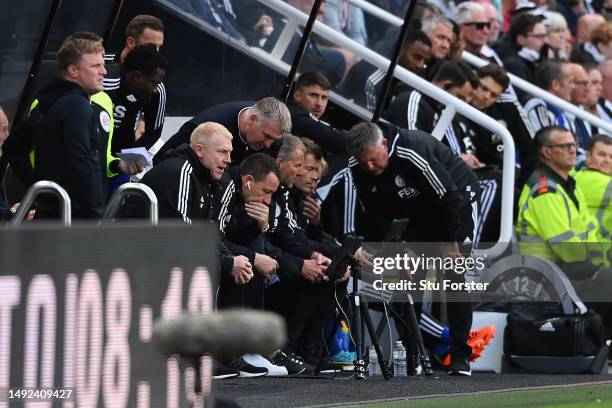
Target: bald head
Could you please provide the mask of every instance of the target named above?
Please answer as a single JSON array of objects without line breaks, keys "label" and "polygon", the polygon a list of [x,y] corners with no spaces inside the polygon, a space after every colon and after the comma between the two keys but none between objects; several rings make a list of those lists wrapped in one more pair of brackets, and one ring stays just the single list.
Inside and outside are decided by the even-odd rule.
[{"label": "bald head", "polygon": [[606,22],[605,18],[600,14],[584,14],[578,19],[576,35],[576,42],[581,44],[590,41],[592,31],[598,26]]},{"label": "bald head", "polygon": [[572,76],[574,87],[571,94],[571,102],[578,105],[583,105],[587,103],[589,98],[589,78],[588,74],[582,65],[574,63],[570,63],[568,69]]},{"label": "bald head", "polygon": [[232,141],[232,135],[223,125],[213,122],[205,122],[196,127],[192,133],[190,139],[190,145],[202,166],[209,170],[212,180],[219,180],[223,174],[225,168],[231,163]]}]

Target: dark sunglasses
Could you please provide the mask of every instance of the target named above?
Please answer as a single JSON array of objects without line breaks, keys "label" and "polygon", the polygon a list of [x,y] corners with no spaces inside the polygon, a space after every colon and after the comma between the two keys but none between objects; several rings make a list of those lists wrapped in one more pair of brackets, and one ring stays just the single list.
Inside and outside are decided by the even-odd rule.
[{"label": "dark sunglasses", "polygon": [[469,26],[474,26],[478,31],[485,29],[485,28],[490,29],[491,23],[489,22],[467,22],[469,23],[464,23],[464,25]]}]

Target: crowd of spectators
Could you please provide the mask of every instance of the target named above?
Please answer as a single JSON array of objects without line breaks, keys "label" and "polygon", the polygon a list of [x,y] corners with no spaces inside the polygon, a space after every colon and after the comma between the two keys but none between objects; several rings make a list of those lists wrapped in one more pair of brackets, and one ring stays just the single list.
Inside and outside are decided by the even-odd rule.
[{"label": "crowd of spectators", "polygon": [[[340,297],[345,296],[348,271],[332,262],[345,235],[357,233],[376,241],[391,218],[411,218],[412,240],[450,241],[443,254],[458,256],[476,242],[496,241],[499,235],[500,191],[503,144],[496,134],[457,114],[440,142],[430,136],[445,108],[438,101],[395,79],[384,102],[379,100],[385,72],[357,58],[356,54],[313,34],[308,41],[293,93],[287,104],[269,96],[256,101],[239,101],[208,107],[187,122],[156,153],[153,166],[140,181],[157,193],[161,217],[191,223],[205,220],[218,222],[220,241],[218,261],[222,276],[217,306],[263,308],[279,312],[287,321],[289,343],[273,356],[251,356],[218,363],[216,374],[220,377],[298,374],[318,358],[322,347],[321,334]],[[513,136],[517,149],[515,186],[532,210],[545,201],[538,196],[567,183],[575,193],[570,170],[594,171],[602,189],[578,211],[583,220],[593,216],[600,228],[591,232],[610,240],[611,165],[610,137],[583,120],[510,85],[509,72],[612,124],[612,5],[589,2],[520,2],[508,10],[498,2],[420,1],[396,63],[505,125]],[[79,31],[66,39],[58,53],[58,76],[31,101],[29,117],[15,127],[8,138],[8,120],[0,109],[0,147],[5,140],[3,156],[26,188],[38,180],[53,180],[65,188],[73,199],[73,218],[100,219],[109,193],[143,169],[143,163],[134,158],[120,158],[122,148],[151,147],[161,137],[167,96],[163,82],[168,63],[160,52],[164,38],[164,24],[153,16],[137,16],[127,26],[124,49],[105,56],[100,36]],[[257,3],[246,0],[179,1],[175,4],[244,44],[271,51],[287,21]],[[346,0],[327,0],[319,11],[318,20],[388,57],[399,35],[397,28],[382,26]],[[371,110],[382,103],[385,125],[365,124],[341,130],[326,121],[327,104],[332,90]],[[469,376],[471,308],[466,305],[451,317],[450,373]],[[144,217],[144,202],[132,196],[123,205],[120,218]],[[41,199],[36,205],[36,218],[56,217],[60,209],[55,203]],[[377,5],[403,18],[407,1],[376,0]],[[491,62],[476,70],[460,60],[463,49]],[[290,63],[304,32],[297,28],[282,59]],[[520,220],[531,235],[538,235],[537,222],[521,211]],[[289,0],[295,8],[309,14],[313,0]],[[9,218],[14,210],[0,193],[2,218]],[[556,181],[546,189],[535,186],[546,178]]]}]

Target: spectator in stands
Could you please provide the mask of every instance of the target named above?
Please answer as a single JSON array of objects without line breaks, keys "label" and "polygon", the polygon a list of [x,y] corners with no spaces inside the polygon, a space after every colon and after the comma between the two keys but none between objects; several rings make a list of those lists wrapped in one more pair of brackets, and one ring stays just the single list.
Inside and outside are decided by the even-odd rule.
[{"label": "spectator in stands", "polygon": [[492,47],[496,42],[499,38],[500,33],[501,29],[501,22],[497,8],[491,3],[487,2],[481,2],[485,10],[485,14],[488,20],[491,24],[488,37],[488,45]]},{"label": "spectator in stands", "polygon": [[157,93],[161,87],[165,75],[167,63],[166,59],[159,53],[155,44],[149,43],[134,47],[124,59],[121,68],[121,74],[116,87],[106,91],[113,101],[114,127],[111,149],[112,153],[119,153],[123,149],[138,147],[151,148],[161,135],[161,126],[154,131],[146,131],[141,134],[135,134],[134,129],[138,128],[140,117],[152,117],[157,113],[150,101],[159,97]]},{"label": "spectator in stands", "polygon": [[[503,97],[503,93],[509,84],[509,79],[504,69],[495,64],[490,64],[478,69],[479,84],[476,88],[471,103],[475,108],[500,121],[509,131],[514,138],[515,146],[518,152],[520,167],[517,179],[520,187],[533,170],[536,160],[535,148],[533,144],[533,132],[529,123],[525,118],[522,110],[516,101],[501,103],[497,102]],[[472,122],[470,129],[476,150],[481,161],[491,166],[502,167],[504,146],[499,136]]]},{"label": "spectator in stands", "polygon": [[344,34],[353,40],[365,46],[368,42],[368,35],[365,24],[364,14],[361,8],[350,4],[345,0],[328,1],[325,2],[326,8],[324,14],[324,23],[339,32]]},{"label": "spectator in stands", "polygon": [[[548,61],[539,67],[537,74],[538,86],[547,91],[569,102],[571,99],[571,94],[575,87],[571,64],[554,61]],[[532,126],[536,131],[543,127],[554,125],[558,125],[569,129],[569,122],[563,111],[559,108],[545,102],[538,98],[534,97],[525,104],[525,108],[530,122]]]},{"label": "spectator in stands", "polygon": [[602,7],[601,14],[605,17],[607,21],[612,21],[612,0],[604,0]]},{"label": "spectator in stands", "polygon": [[571,36],[575,37],[577,33],[578,18],[583,15],[587,14],[585,6],[586,1],[580,0],[558,0],[556,8],[558,12],[562,14],[567,22],[570,33],[571,31]]},{"label": "spectator in stands", "polygon": [[607,120],[609,123],[612,122],[612,60],[608,60],[599,65],[599,70],[602,76],[602,91],[600,100],[598,106],[599,116],[603,119]]},{"label": "spectator in stands", "polygon": [[575,43],[579,45],[589,42],[591,39],[592,31],[600,25],[605,23],[605,18],[600,14],[583,14],[578,20],[576,34]]},{"label": "spectator in stands", "polygon": [[[355,55],[346,49],[323,45],[325,41],[314,34],[308,41],[301,61],[300,68],[305,71],[320,71],[335,85],[339,84],[356,61]],[[301,29],[298,29],[292,38],[282,58],[286,63],[291,63],[297,51],[302,35]],[[277,42],[285,24],[281,19],[275,26],[275,28],[269,39],[265,42],[264,49],[271,51]],[[291,0],[288,4],[308,15],[310,14],[315,0]],[[317,20],[322,22],[324,17],[325,3],[322,4],[318,11]]]},{"label": "spectator in stands", "polygon": [[249,155],[257,151],[274,154],[270,149],[274,142],[279,141],[284,133],[290,132],[292,124],[290,114],[284,103],[272,97],[266,97],[257,102],[246,101],[226,103],[208,108],[184,124],[160,149],[154,158],[154,162],[160,161],[167,151],[189,140],[189,136],[195,127],[202,123],[212,121],[219,123],[225,126],[233,136],[232,165],[238,165]]},{"label": "spectator in stands", "polygon": [[545,19],[545,24],[547,28],[547,32],[546,45],[542,56],[546,59],[561,60],[567,61],[569,58],[568,48],[571,48],[571,36],[564,17],[559,13],[551,11],[547,11],[544,13]]},{"label": "spectator in stands", "polygon": [[576,188],[576,183],[570,172],[574,167],[576,159],[576,145],[574,136],[568,129],[558,126],[548,126],[539,130],[536,136],[539,158],[538,166],[525,185],[519,199],[518,207],[519,211],[516,228],[521,253],[540,256],[558,264],[571,279],[584,279],[591,276],[607,262],[605,257],[606,245],[602,243],[597,230],[597,222],[594,216],[590,214],[587,203],[580,188]]},{"label": "spectator in stands", "polygon": [[465,49],[469,52],[481,57],[492,61],[502,65],[500,58],[487,44],[490,32],[491,24],[486,15],[483,5],[470,1],[460,3],[455,12],[454,19],[459,26],[461,31],[461,36],[465,43]]},{"label": "spectator in stands", "polygon": [[196,0],[191,2],[191,4],[194,14],[216,29],[228,35],[234,39],[244,44],[247,44],[245,38],[239,30],[238,31],[236,16],[231,0]]},{"label": "spectator in stands", "polygon": [[[584,105],[586,105],[589,99],[589,92],[590,82],[589,77],[586,71],[581,65],[572,63],[570,65],[573,78],[574,88],[572,91],[570,101],[575,105],[584,110]],[[590,123],[586,122],[570,113],[565,112],[565,115],[568,119],[570,128],[576,139],[578,145],[577,152],[577,163],[583,163],[585,156],[585,150],[590,138],[597,130],[593,130]]]},{"label": "spectator in stands", "polygon": [[598,68],[596,64],[583,64],[586,70],[589,77],[589,86],[588,99],[584,107],[590,113],[596,116],[601,117],[598,108],[598,103],[601,97],[603,88],[602,81],[603,81],[601,73]]},{"label": "spectator in stands", "polygon": [[[145,101],[141,101],[137,105],[140,120],[135,128],[134,122],[125,117],[125,113],[131,104],[126,106],[126,101],[122,99],[117,100],[113,99],[114,111],[114,119],[116,123],[116,133],[121,140],[126,135],[131,135],[130,140],[139,140],[139,144],[149,149],[157,142],[161,135],[165,118],[166,92],[164,85],[161,81],[157,85],[155,93]],[[121,66],[130,52],[139,45],[154,44],[158,51],[164,43],[164,26],[162,21],[152,15],[137,15],[127,24],[125,43],[124,47],[119,54],[108,54],[104,56],[108,73],[104,80],[104,91],[110,91],[114,95],[120,96],[129,95],[124,88],[127,84],[122,80]]]},{"label": "spectator in stands", "polygon": [[598,26],[591,32],[590,41],[583,43],[584,44],[577,43],[572,51],[570,59],[572,62],[581,63],[587,63],[585,62],[601,64],[606,60],[612,58],[612,22],[605,23],[605,22]]},{"label": "spectator in stands", "polygon": [[[377,68],[366,61],[362,60],[353,67],[347,76],[342,89],[345,96],[361,106],[365,107],[369,110],[374,110],[382,87],[386,71]],[[397,63],[400,66],[416,74],[422,71],[426,62],[430,56],[432,42],[424,31],[414,30],[408,30]],[[398,91],[393,89],[399,83],[395,81],[390,97],[398,93]]]},{"label": "spectator in stands", "polygon": [[431,41],[431,58],[427,62],[427,66],[429,67],[434,65],[436,61],[445,59],[449,56],[451,45],[453,41],[453,25],[449,19],[441,15],[433,15],[422,21],[422,29],[429,37]]},{"label": "spectator in stands", "polygon": [[[536,70],[541,61],[541,51],[545,43],[547,35],[547,31],[541,17],[526,13],[521,13],[512,19],[509,35],[514,49],[514,54],[504,58],[504,66],[507,71],[531,83],[535,83],[535,78]],[[516,90],[520,101],[524,103],[530,97],[524,91]]]},{"label": "spectator in stands", "polygon": [[244,36],[247,43],[252,46],[262,47],[275,29],[274,22],[276,14],[259,2],[253,2],[250,0],[231,0],[232,10],[235,15],[236,23],[238,28]]},{"label": "spectator in stands", "polygon": [[288,107],[291,113],[293,128],[294,133],[304,137],[308,137],[323,147],[327,153],[336,153],[344,151],[344,143],[345,133],[332,127],[327,123],[321,120],[327,108],[331,84],[323,74],[319,72],[303,72],[299,77],[295,84],[292,100]]},{"label": "spectator in stands", "polygon": [[[72,217],[95,219],[102,217],[104,202],[104,175],[107,152],[100,148],[97,125],[101,118],[96,116],[89,100],[92,95],[103,90],[103,78],[106,73],[104,66],[104,51],[101,38],[93,33],[79,32],[68,37],[63,43],[58,53],[58,69],[59,77],[43,88],[37,96],[38,104],[30,113],[29,117],[19,128],[28,129],[28,140],[32,141],[35,152],[34,171],[29,163],[29,173],[23,178],[28,180],[27,186],[38,180],[47,180],[56,182],[67,191],[72,201]],[[59,206],[55,197],[42,196],[39,200],[36,218],[55,218],[59,216]],[[30,148],[20,149],[17,143],[12,143],[12,134],[5,144],[6,152],[9,156],[9,161],[13,163],[11,156],[18,157],[17,163],[24,162],[28,163]]]}]

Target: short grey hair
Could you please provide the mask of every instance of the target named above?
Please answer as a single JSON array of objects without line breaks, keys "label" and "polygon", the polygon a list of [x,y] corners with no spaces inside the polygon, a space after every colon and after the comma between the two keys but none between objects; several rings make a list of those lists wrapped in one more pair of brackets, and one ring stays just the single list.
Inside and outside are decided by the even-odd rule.
[{"label": "short grey hair", "polygon": [[290,133],[292,126],[291,116],[288,109],[284,103],[277,99],[272,97],[267,97],[258,101],[250,108],[251,112],[257,115],[258,119],[266,122],[273,121],[279,121],[281,129],[283,133]]},{"label": "short grey hair", "polygon": [[548,34],[549,33],[558,29],[568,29],[567,21],[563,15],[557,12],[551,11],[545,11],[544,14],[545,18],[544,23],[547,29]]},{"label": "short grey hair", "polygon": [[453,20],[454,19],[457,24],[462,24],[472,22],[472,13],[476,12],[480,12],[485,13],[485,8],[481,4],[470,1],[464,2],[458,5],[455,11]]},{"label": "short grey hair", "polygon": [[307,149],[301,139],[293,135],[289,134],[285,134],[282,139],[283,143],[276,157],[282,160],[291,160],[294,156],[296,152],[301,150],[305,154]]},{"label": "short grey hair", "polygon": [[361,123],[354,126],[350,129],[346,138],[346,149],[349,154],[353,156],[358,156],[361,152],[367,148],[381,143],[383,136],[382,132],[376,124],[372,123]]},{"label": "short grey hair", "polygon": [[433,14],[429,17],[423,20],[422,21],[422,31],[429,35],[437,28],[437,26],[441,24],[447,26],[452,29],[453,25],[451,21],[446,17],[442,15]]}]

